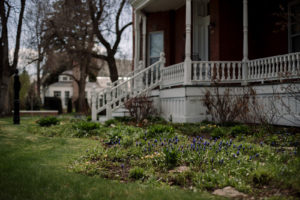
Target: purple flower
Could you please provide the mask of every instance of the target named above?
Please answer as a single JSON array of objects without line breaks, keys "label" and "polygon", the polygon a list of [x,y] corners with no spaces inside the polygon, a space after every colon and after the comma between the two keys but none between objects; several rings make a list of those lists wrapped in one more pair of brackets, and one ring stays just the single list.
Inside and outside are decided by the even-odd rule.
[{"label": "purple flower", "polygon": [[240,164],[240,160],[238,160],[237,163]]},{"label": "purple flower", "polygon": [[237,155],[238,157],[240,153],[238,152],[240,151],[237,151]]},{"label": "purple flower", "polygon": [[257,152],[256,157],[259,157],[259,154]]},{"label": "purple flower", "polygon": [[121,164],[121,168],[123,169],[124,168],[124,164]]}]

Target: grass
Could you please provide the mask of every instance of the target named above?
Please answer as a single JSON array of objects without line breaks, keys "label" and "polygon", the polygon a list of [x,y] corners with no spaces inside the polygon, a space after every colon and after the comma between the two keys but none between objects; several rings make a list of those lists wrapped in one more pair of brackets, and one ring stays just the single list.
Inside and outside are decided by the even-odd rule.
[{"label": "grass", "polygon": [[90,138],[54,137],[45,136],[31,133],[38,127],[35,122],[38,118],[21,118],[21,125],[12,125],[10,118],[0,118],[0,199],[28,199],[32,200],[37,199],[223,199],[204,192],[194,192],[167,186],[159,187],[131,182],[125,184],[118,181],[105,179],[99,176],[88,176],[76,173],[68,168],[73,161],[81,156],[88,149],[99,147],[99,140],[95,140]]}]

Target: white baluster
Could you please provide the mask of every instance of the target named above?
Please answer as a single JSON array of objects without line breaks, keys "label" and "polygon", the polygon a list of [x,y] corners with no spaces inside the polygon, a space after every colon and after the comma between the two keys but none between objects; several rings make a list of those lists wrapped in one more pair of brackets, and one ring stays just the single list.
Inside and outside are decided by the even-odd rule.
[{"label": "white baluster", "polygon": [[205,80],[210,80],[209,73],[210,67],[209,66],[209,62],[206,62],[205,67]]},{"label": "white baluster", "polygon": [[230,80],[230,64],[228,61],[226,64],[226,72],[227,70],[226,75],[227,75],[226,80]]},{"label": "white baluster", "polygon": [[298,53],[297,52],[296,58],[297,62],[295,66],[296,66],[295,69],[295,74],[299,75],[300,73],[300,54]]},{"label": "white baluster", "polygon": [[232,66],[233,70],[232,71],[232,79],[235,80],[237,79],[236,74],[236,63],[233,63]]},{"label": "white baluster", "polygon": [[192,78],[193,76],[192,80],[197,80],[196,74],[197,76],[197,69],[196,71],[197,64],[195,63],[192,64],[193,70]]},{"label": "white baluster", "polygon": [[287,55],[287,72],[286,70],[287,74],[286,72],[287,76],[292,70],[292,64],[291,55]]},{"label": "white baluster", "polygon": [[218,61],[216,64],[216,81],[219,81],[220,79],[220,74],[219,72],[220,68],[219,70],[220,65]]},{"label": "white baluster", "polygon": [[294,73],[295,69],[296,55],[297,54],[292,54],[291,57],[292,57],[291,62],[292,62],[291,67],[292,67],[290,73],[292,76]]},{"label": "white baluster", "polygon": [[242,72],[241,68],[242,70],[242,65],[240,61],[238,64],[238,80],[241,80],[241,70]]},{"label": "white baluster", "polygon": [[275,64],[274,60],[275,61],[274,59],[276,58],[272,57],[271,60],[271,66],[270,77],[274,77]]},{"label": "white baluster", "polygon": [[222,68],[222,79],[220,80],[224,81],[225,79],[225,63],[223,63],[221,64]]}]

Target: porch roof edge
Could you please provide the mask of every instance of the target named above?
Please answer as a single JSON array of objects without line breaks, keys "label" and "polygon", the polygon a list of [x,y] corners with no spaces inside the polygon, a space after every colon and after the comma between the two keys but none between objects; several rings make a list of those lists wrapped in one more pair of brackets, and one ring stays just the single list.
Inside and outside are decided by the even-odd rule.
[{"label": "porch roof edge", "polygon": [[146,6],[146,4],[150,2],[151,1],[153,0],[131,0],[129,1],[133,8],[137,10],[141,9]]}]

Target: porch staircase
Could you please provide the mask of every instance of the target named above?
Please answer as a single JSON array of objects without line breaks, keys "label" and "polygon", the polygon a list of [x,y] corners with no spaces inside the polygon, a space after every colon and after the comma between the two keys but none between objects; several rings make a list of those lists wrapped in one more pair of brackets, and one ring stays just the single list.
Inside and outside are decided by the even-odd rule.
[{"label": "porch staircase", "polygon": [[[161,53],[160,60],[145,69],[141,69],[143,65],[142,60],[139,64],[138,70],[134,71],[128,78],[121,80],[112,83],[111,87],[106,88],[101,91],[96,93],[94,89],[92,96],[92,120],[97,122],[97,115],[100,115],[99,121],[105,121],[111,119],[112,117],[125,115],[129,113],[124,106],[125,102],[132,98],[145,94],[149,92],[153,89],[159,86],[161,81],[161,69],[163,69],[165,62],[164,53]],[[105,116],[101,115],[105,110],[106,112]]]}]

